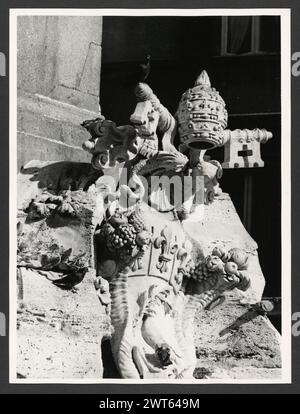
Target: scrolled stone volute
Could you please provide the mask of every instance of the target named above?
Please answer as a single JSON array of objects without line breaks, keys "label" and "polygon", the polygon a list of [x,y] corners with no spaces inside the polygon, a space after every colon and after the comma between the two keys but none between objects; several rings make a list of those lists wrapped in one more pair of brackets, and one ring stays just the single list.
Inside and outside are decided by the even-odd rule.
[{"label": "scrolled stone volute", "polygon": [[217,90],[211,87],[211,83],[206,71],[203,71],[198,78],[194,87],[186,91],[182,96],[177,112],[177,119],[179,126],[179,132],[181,143],[192,149],[199,150],[209,149],[224,145],[222,134],[227,125],[228,115],[224,101]]}]

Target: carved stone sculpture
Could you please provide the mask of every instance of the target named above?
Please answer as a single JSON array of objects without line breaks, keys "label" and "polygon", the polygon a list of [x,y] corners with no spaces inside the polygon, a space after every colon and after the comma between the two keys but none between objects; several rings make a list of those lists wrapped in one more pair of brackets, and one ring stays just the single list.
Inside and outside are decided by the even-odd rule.
[{"label": "carved stone sculpture", "polygon": [[238,130],[232,131],[226,130],[223,135],[225,143],[225,158],[223,164],[222,163],[223,168],[254,168],[263,167],[264,163],[261,158],[260,144],[268,142],[272,137],[272,133],[266,130],[261,130],[257,129],[253,130],[243,129],[245,130]]},{"label": "carved stone sculpture", "polygon": [[[87,199],[92,198],[88,212],[94,209],[94,217],[82,218],[85,195],[83,190],[74,191],[74,180],[61,188],[40,193],[24,207],[25,222],[42,231],[43,237],[48,237],[48,225],[55,237],[57,232],[64,241],[64,231],[58,228],[69,226],[72,234],[77,234],[72,243],[79,244],[77,233],[82,234],[94,247],[91,255],[85,254],[57,245],[51,240],[43,246],[50,251],[38,253],[27,252],[20,236],[18,268],[32,269],[62,290],[74,293],[83,280],[89,267],[93,268],[95,293],[112,326],[110,342],[112,355],[119,375],[127,379],[156,378],[193,379],[197,361],[194,341],[196,320],[227,302],[228,296],[240,303],[244,294],[244,303],[247,303],[247,293],[253,289],[256,302],[261,300],[261,286],[253,276],[256,272],[253,242],[246,244],[244,249],[239,248],[240,240],[235,241],[236,233],[226,221],[219,222],[218,227],[226,226],[226,236],[223,241],[218,232],[208,243],[205,224],[197,208],[206,205],[206,213],[212,216],[211,204],[217,196],[223,197],[218,183],[222,175],[222,164],[206,156],[206,150],[225,145],[225,167],[245,166],[236,158],[237,148],[245,142],[252,148],[253,166],[262,166],[259,145],[271,138],[271,133],[264,131],[226,131],[228,117],[225,102],[211,85],[205,70],[198,78],[194,87],[183,94],[175,119],[146,83],[139,83],[135,91],[137,104],[130,118],[132,125],[122,126],[102,118],[86,121],[81,125],[89,131],[91,138],[82,145],[92,156],[91,164],[98,174],[93,174],[87,169],[89,177],[94,177],[93,186]],[[118,167],[120,174],[115,187],[111,189],[106,180]],[[158,181],[152,186],[153,178],[168,178],[177,184],[167,189],[167,181]],[[177,133],[181,145],[175,147]],[[93,228],[93,237],[86,233]],[[177,199],[176,191],[183,197]]]},{"label": "carved stone sculpture", "polygon": [[[194,263],[192,256],[192,245],[180,227],[176,228],[170,223],[164,227],[152,226],[156,215],[137,206],[136,211],[128,214],[114,214],[103,223],[97,233],[96,247],[98,260],[97,264],[99,277],[109,280],[111,299],[111,315],[114,332],[112,336],[112,349],[115,361],[123,378],[145,378],[155,376],[170,378],[192,378],[196,359],[193,344],[193,323],[197,312],[216,304],[223,300],[222,294],[235,288],[246,290],[251,282],[243,271],[246,267],[247,255],[238,249],[225,253],[220,249],[214,251],[212,255]],[[135,284],[134,291],[130,291],[133,283]]]},{"label": "carved stone sculpture", "polygon": [[[261,167],[264,165],[260,154],[260,143],[266,143],[273,136],[269,131],[256,129],[252,131],[248,130],[239,130],[231,131],[226,129],[228,120],[228,114],[226,108],[225,102],[216,89],[212,87],[207,71],[203,71],[197,79],[194,87],[185,92],[182,96],[177,112],[176,116],[178,123],[178,130],[181,142],[180,149],[183,153],[188,153],[193,177],[201,175],[205,176],[206,195],[205,200],[208,203],[213,201],[215,196],[219,195],[221,192],[218,181],[222,176],[222,168],[238,168]],[[204,161],[206,151],[225,145],[225,160],[222,165],[215,161],[209,162],[217,167],[215,174],[206,171],[211,171],[211,167]]]},{"label": "carved stone sculpture", "polygon": [[92,154],[92,164],[95,169],[102,170],[109,167],[114,167],[117,162],[122,162],[126,161],[137,153],[136,134],[135,129],[131,126],[117,127],[114,122],[105,120],[102,117],[94,120],[85,121],[82,125],[91,135],[91,139],[83,143],[83,149]]},{"label": "carved stone sculpture", "polygon": [[210,80],[206,71],[203,71],[198,78],[193,88],[184,93],[178,108],[177,115],[180,138],[183,148],[188,148],[198,150],[204,150],[213,148],[224,144],[222,137],[222,132],[227,126],[228,115],[224,101],[217,90],[211,87]]},{"label": "carved stone sculpture", "polygon": [[[135,91],[138,103],[130,119],[133,126],[119,127],[109,121],[88,121],[83,124],[91,133],[93,139],[84,144],[84,148],[93,154],[92,164],[97,168],[103,168],[117,161],[124,161],[124,171],[128,172],[127,181],[120,186],[113,202],[107,203],[103,221],[99,225],[95,239],[98,285],[100,302],[109,304],[114,331],[111,339],[112,351],[117,368],[123,378],[192,378],[196,362],[195,350],[193,344],[194,324],[197,313],[214,308],[225,300],[224,293],[234,290],[246,291],[252,283],[247,273],[248,255],[236,247],[227,252],[216,246],[210,255],[201,258],[195,252],[195,248],[180,223],[193,213],[197,218],[197,203],[212,203],[215,196],[222,193],[218,181],[222,175],[222,165],[217,161],[207,159],[205,152],[215,147],[227,145],[226,154],[230,153],[230,161],[234,156],[234,142],[244,140],[256,143],[255,162],[261,166],[259,142],[266,142],[272,135],[266,131],[226,131],[228,117],[225,102],[211,84],[207,73],[203,70],[194,87],[183,94],[175,119],[161,103],[150,87],[144,83],[139,83]],[[157,209],[147,207],[148,201],[165,194],[162,186],[141,191],[145,178],[149,180],[153,176],[181,177],[183,201],[177,206],[170,194],[164,208],[157,202]],[[174,145],[177,127],[181,143],[178,150]],[[200,176],[204,185],[197,189],[195,183]],[[105,286],[103,280],[109,280],[110,299]],[[173,220],[163,215],[173,209]],[[132,187],[132,179],[139,189],[135,193]],[[126,203],[126,197],[131,197],[135,203]],[[191,181],[184,181],[184,177],[190,177]],[[191,191],[188,196],[187,189],[190,185]],[[225,167],[232,165],[229,160]]]}]

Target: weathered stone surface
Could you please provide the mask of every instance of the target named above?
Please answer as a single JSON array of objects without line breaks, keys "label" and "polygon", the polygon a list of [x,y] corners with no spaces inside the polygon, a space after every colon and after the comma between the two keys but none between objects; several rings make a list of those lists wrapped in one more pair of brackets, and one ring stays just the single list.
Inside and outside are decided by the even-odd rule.
[{"label": "weathered stone surface", "polygon": [[99,104],[102,32],[102,17],[92,16],[19,16],[18,21],[18,66],[22,68],[18,77],[18,86],[20,90],[35,94],[37,93],[82,108],[98,112]]},{"label": "weathered stone surface", "polygon": [[80,162],[89,161],[89,158],[83,150],[81,146],[83,141],[86,137],[86,131],[80,125],[86,117],[94,117],[99,115],[97,113],[82,109],[76,107],[51,98],[36,95],[24,94],[18,98],[18,118],[17,122],[18,136],[18,167],[20,168],[33,159],[37,159],[41,161],[76,161]]},{"label": "weathered stone surface", "polygon": [[82,155],[82,151],[80,147],[71,146],[63,144],[57,141],[57,142],[46,139],[48,138],[33,135],[29,133],[23,132],[18,132],[18,151],[20,151],[20,157],[18,157],[18,169],[21,169],[32,157],[46,161],[54,161],[58,160],[63,161],[66,159],[72,161],[80,161],[84,160],[88,161],[87,157]]},{"label": "weathered stone surface", "polygon": [[[204,371],[207,378],[217,378],[221,379],[228,378],[239,378],[238,375],[245,374],[245,378],[257,378],[255,374],[261,375],[264,371],[264,377],[280,378],[281,374],[281,337],[267,318],[258,314],[249,307],[240,303],[231,295],[224,304],[210,311],[205,311],[198,314],[195,321],[196,325],[195,332],[195,342],[198,361],[197,365],[198,371],[196,370],[194,374],[197,378],[201,378],[201,369]],[[269,376],[269,372],[273,373]]]},{"label": "weathered stone surface", "polygon": [[90,379],[101,379],[103,374],[101,354],[101,342],[103,337],[109,330],[109,322],[104,309],[101,305],[95,291],[93,283],[94,277],[92,272],[87,274],[83,282],[79,285],[77,293],[62,290],[54,285],[44,276],[32,270],[22,270],[23,292],[23,300],[19,301],[18,322],[18,344],[17,366],[18,374],[28,379],[51,379],[55,380]]},{"label": "weathered stone surface", "polygon": [[[67,178],[71,185],[80,187],[80,179],[89,175],[91,165],[82,163],[74,170],[71,163],[42,164],[36,162],[29,164],[27,174],[19,174],[19,220],[18,255],[19,259],[18,280],[19,296],[18,325],[18,374],[22,377],[33,379],[101,379],[103,374],[101,351],[102,336],[109,334],[109,322],[105,309],[101,304],[97,295],[94,284],[95,279],[93,241],[95,227],[98,222],[95,192],[79,190],[69,192],[64,205],[57,205],[60,210],[70,208],[71,214],[61,213],[56,209],[47,217],[32,221],[24,209],[32,199],[38,200],[45,196],[44,189],[51,187],[53,191],[63,190]],[[54,285],[53,280],[59,280],[59,270],[50,262],[58,256],[62,259],[68,253],[72,257],[85,257],[89,268],[82,282],[76,286],[76,291]],[[44,268],[47,261],[51,266]]]},{"label": "weathered stone surface", "polygon": [[102,17],[58,16],[19,16],[18,21],[18,67],[23,69],[18,71],[18,169],[34,158],[46,161],[84,161],[88,159],[82,150],[81,145],[85,138],[85,131],[80,125],[85,119],[98,117],[100,112],[99,96],[100,92],[100,77],[102,44]]}]

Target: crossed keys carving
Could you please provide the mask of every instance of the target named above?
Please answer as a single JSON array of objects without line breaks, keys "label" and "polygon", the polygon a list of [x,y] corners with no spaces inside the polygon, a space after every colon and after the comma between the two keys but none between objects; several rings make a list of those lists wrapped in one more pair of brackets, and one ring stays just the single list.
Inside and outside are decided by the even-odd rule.
[{"label": "crossed keys carving", "polygon": [[169,264],[173,259],[175,254],[178,250],[178,246],[176,238],[173,233],[173,231],[170,227],[166,226],[161,232],[160,236],[155,239],[154,244],[155,249],[161,249],[161,253],[159,257],[159,260],[156,266],[158,270],[162,273],[168,272],[169,268]]}]

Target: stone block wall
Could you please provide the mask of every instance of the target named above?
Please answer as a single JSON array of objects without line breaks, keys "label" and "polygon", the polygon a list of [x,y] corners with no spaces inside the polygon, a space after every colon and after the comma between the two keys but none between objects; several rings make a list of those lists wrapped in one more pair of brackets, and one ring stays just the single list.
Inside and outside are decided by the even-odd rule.
[{"label": "stone block wall", "polygon": [[100,84],[102,29],[102,17],[52,16],[20,16],[18,20],[18,114],[17,128],[18,132],[18,169],[33,159],[45,161],[89,161],[89,157],[81,150],[81,144],[87,137],[86,132],[80,125],[84,120],[99,116],[101,112],[99,102]]}]

